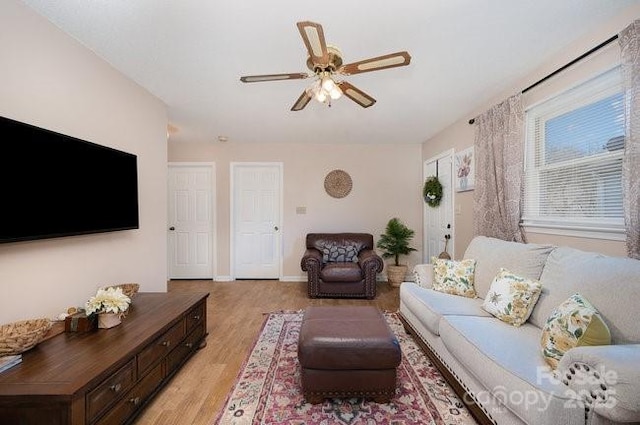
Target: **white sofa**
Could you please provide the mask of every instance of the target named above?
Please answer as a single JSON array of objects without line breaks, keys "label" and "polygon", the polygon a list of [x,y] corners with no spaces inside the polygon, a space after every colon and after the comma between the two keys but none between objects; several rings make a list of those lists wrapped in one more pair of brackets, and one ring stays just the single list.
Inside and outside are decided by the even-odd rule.
[{"label": "white sofa", "polygon": [[[463,399],[476,404],[482,411],[477,418],[499,424],[586,424],[640,423],[640,261],[627,258],[609,257],[566,247],[508,242],[486,237],[475,237],[465,252],[464,259],[476,259],[475,286],[479,298],[472,299],[431,290],[429,266],[416,266],[418,282],[403,282],[400,288],[400,313],[408,330],[417,335],[455,389],[464,390]],[[553,309],[577,291],[586,297],[600,313],[611,333],[612,345],[572,348],[563,356],[555,376],[543,358],[540,344],[542,328]],[[541,280],[542,292],[528,321],[519,328],[499,320],[480,307],[500,266],[527,278]]]}]

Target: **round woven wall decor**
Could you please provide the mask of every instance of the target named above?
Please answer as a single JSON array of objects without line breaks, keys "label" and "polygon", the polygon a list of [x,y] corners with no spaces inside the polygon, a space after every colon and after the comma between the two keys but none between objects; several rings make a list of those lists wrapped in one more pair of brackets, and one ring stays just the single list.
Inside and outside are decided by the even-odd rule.
[{"label": "round woven wall decor", "polygon": [[347,196],[350,192],[352,188],[352,180],[349,174],[342,170],[337,169],[328,173],[324,181],[324,187],[327,193],[331,196],[335,198],[342,198]]}]

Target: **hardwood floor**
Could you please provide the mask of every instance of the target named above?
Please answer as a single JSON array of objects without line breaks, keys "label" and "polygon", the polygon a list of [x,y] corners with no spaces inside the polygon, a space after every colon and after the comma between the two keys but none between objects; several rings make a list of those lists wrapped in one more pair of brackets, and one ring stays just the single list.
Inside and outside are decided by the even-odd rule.
[{"label": "hardwood floor", "polygon": [[390,287],[387,283],[379,282],[376,300],[323,299],[309,299],[305,282],[255,281],[214,282],[210,281],[183,281],[175,280],[168,283],[168,290],[179,292],[209,292],[208,305],[208,331],[207,346],[197,352],[147,407],[134,423],[138,425],[160,424],[165,425],[210,425],[229,393],[241,366],[253,344],[264,321],[264,313],[282,310],[299,310],[311,305],[376,305],[380,310],[397,311],[399,307],[399,289]]}]

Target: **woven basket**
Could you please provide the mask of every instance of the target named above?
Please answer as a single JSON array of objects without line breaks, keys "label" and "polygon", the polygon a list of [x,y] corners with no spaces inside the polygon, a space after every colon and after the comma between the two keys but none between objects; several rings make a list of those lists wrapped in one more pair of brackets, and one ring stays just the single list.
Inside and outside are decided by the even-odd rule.
[{"label": "woven basket", "polygon": [[349,174],[342,170],[337,169],[328,173],[325,178],[324,184],[325,190],[331,197],[336,198],[342,198],[347,196],[351,192],[352,188],[352,180]]},{"label": "woven basket", "polygon": [[111,288],[121,288],[124,294],[131,298],[138,292],[139,288],[139,284],[135,283],[122,283],[124,284],[113,285],[105,287],[104,289]]},{"label": "woven basket", "polygon": [[49,319],[42,318],[40,319],[35,319],[19,321],[0,326],[0,356],[14,355],[22,353],[32,348],[42,340],[53,324]]}]

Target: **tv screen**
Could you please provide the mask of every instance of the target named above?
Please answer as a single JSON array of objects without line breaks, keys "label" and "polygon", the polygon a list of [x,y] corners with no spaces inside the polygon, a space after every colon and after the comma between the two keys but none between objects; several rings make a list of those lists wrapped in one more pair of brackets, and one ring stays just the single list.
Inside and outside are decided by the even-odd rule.
[{"label": "tv screen", "polygon": [[2,200],[0,210],[0,243],[30,240],[132,229],[139,228],[137,169],[137,159],[135,155],[9,119],[0,116],[0,180],[2,187]]}]

